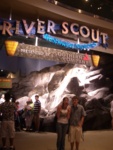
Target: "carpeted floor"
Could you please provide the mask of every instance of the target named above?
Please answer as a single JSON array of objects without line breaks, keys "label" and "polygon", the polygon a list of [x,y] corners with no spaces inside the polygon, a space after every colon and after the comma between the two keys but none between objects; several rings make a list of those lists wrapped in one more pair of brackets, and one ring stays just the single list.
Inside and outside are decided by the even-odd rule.
[{"label": "carpeted floor", "polygon": [[[56,150],[56,133],[44,132],[37,133],[31,132],[27,132],[23,131],[21,132],[16,132],[15,140],[15,144],[16,150]],[[88,131],[84,132],[83,137],[84,135],[84,141],[82,140],[81,139],[80,150],[113,150],[113,130],[104,130],[102,131]],[[68,137],[66,137],[66,149],[64,150],[70,150],[70,146],[68,141]],[[0,144],[1,146],[1,141]]]}]

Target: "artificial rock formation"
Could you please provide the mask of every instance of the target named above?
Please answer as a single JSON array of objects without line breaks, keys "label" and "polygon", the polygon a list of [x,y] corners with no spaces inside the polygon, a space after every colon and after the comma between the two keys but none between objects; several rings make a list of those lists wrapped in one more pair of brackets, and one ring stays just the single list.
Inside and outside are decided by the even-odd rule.
[{"label": "artificial rock formation", "polygon": [[33,101],[34,103],[34,98],[35,94],[39,94],[40,95],[40,99],[42,106],[41,114],[40,117],[42,118],[41,129],[44,130],[55,131],[55,114],[57,106],[61,103],[64,96],[65,96],[69,97],[70,101],[70,105],[71,103],[71,97],[75,95],[79,96],[79,103],[83,105],[86,111],[87,115],[85,119],[84,128],[84,130],[90,130],[99,129],[110,128],[110,123],[111,119],[110,112],[110,103],[113,98],[113,94],[110,91],[110,90],[112,86],[112,82],[108,79],[105,78],[104,74],[102,74],[102,69],[92,68],[88,68],[84,65],[80,65],[62,64],[63,65],[58,65],[43,69],[44,70],[32,72],[28,75],[24,77],[20,77],[13,79],[13,86],[12,91],[16,98],[20,103],[20,109],[24,109],[23,108],[29,96]]}]

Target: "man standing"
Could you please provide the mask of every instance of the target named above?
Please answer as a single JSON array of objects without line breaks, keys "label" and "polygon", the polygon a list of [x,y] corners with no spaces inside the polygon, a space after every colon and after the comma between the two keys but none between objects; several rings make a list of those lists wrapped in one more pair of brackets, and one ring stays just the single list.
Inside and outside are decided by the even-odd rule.
[{"label": "man standing", "polygon": [[33,108],[34,114],[34,122],[35,132],[39,132],[40,120],[40,116],[41,106],[41,102],[39,100],[39,95],[35,95],[34,110]]},{"label": "man standing", "polygon": [[6,144],[6,140],[7,136],[9,138],[10,146],[10,150],[14,150],[14,138],[15,134],[14,119],[14,112],[16,108],[14,103],[12,102],[10,102],[10,93],[6,93],[5,96],[5,102],[0,105],[0,113],[2,113],[2,117],[1,128],[1,132],[2,142],[3,146],[2,149],[5,150],[7,149]]},{"label": "man standing", "polygon": [[86,114],[84,109],[83,106],[78,104],[78,99],[75,95],[72,99],[72,104],[70,118],[70,125],[69,134],[69,138],[71,149],[72,150],[74,149],[74,144],[75,142],[76,150],[79,150],[79,144],[81,139],[82,133],[82,128],[84,120],[84,118]]},{"label": "man standing", "polygon": [[111,121],[112,131],[113,129],[113,101],[112,99],[111,104],[110,112],[112,120]]}]

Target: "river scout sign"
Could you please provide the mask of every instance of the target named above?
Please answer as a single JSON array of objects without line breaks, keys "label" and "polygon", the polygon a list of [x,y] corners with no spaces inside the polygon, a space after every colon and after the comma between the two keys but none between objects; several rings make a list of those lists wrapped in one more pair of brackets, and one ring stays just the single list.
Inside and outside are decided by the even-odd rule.
[{"label": "river scout sign", "polygon": [[[88,50],[97,46],[100,45],[98,44],[104,45],[108,42],[106,40],[108,36],[107,33],[102,32],[98,30],[92,29],[86,26],[77,24],[78,23],[73,23],[69,24],[68,22],[63,22],[59,25],[54,22],[51,19],[46,22],[38,19],[37,21],[32,21],[28,24],[27,21],[23,19],[22,21],[2,20],[0,22],[0,26],[1,34],[11,36],[15,35],[28,37],[33,38],[37,37],[42,38],[50,42],[64,46],[67,48],[78,50]],[[10,53],[8,53],[9,55],[14,56],[27,57],[34,58],[51,60],[60,62],[78,64],[84,64],[88,66],[92,66],[92,60],[90,55],[86,54],[82,54],[63,50],[59,50],[54,48],[51,48],[36,46],[24,44],[20,44],[16,42],[15,41],[16,45],[15,51],[12,52],[13,47],[9,44],[9,41],[6,41],[6,48],[10,49]],[[70,33],[75,36],[77,37],[88,38],[92,41],[92,43],[88,43],[82,44],[70,42],[65,39],[60,39],[56,37],[60,31],[60,35],[67,35]]]},{"label": "river scout sign", "polygon": [[79,23],[73,23],[69,24],[68,22],[62,22],[61,24],[57,24],[51,20],[49,20],[46,22],[38,19],[37,21],[32,21],[29,23],[27,23],[27,21],[23,19],[22,21],[17,21],[19,20],[14,21],[10,20],[2,20],[1,18],[0,22],[0,26],[1,34],[4,35],[8,34],[9,36],[18,35],[25,35],[32,36],[43,35],[47,33],[54,35],[57,35],[57,32],[61,32],[62,36],[64,33],[64,35],[69,34],[70,31],[72,35],[78,36],[82,36],[84,38],[92,38],[90,39],[94,42],[100,42],[100,40],[102,44],[106,44],[107,43],[106,38],[108,36],[107,33],[102,32],[98,30],[92,29],[94,28],[90,29],[89,27],[82,25],[77,24]]}]

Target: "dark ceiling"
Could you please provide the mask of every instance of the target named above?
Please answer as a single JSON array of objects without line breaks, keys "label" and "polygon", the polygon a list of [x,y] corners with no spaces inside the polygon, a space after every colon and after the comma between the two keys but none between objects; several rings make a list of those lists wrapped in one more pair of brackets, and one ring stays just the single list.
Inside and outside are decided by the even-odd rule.
[{"label": "dark ceiling", "polygon": [[55,1],[53,2],[57,1],[59,4],[60,6],[60,3],[65,4],[63,5],[68,6],[69,9],[69,6],[71,10],[71,8],[74,9],[72,8],[80,9],[89,13],[93,15],[97,15],[104,18],[108,19],[113,20],[113,0],[50,0],[51,2]]}]

